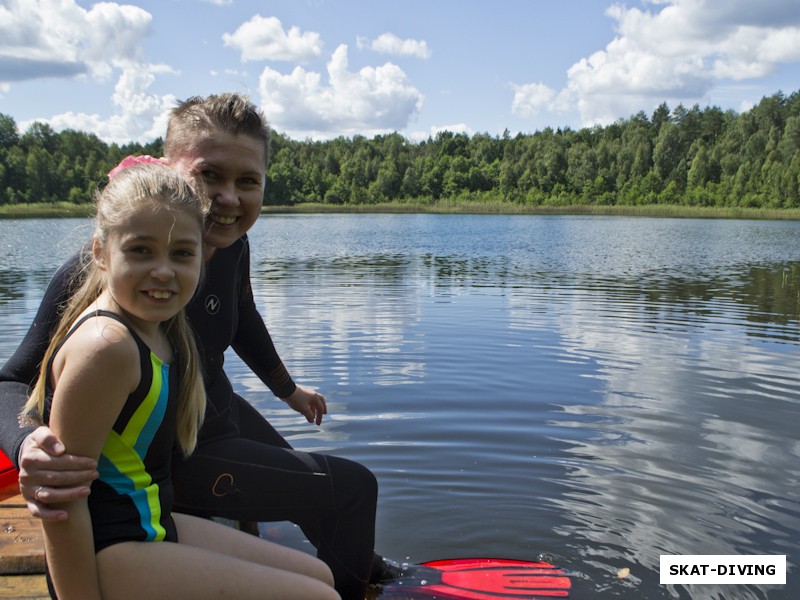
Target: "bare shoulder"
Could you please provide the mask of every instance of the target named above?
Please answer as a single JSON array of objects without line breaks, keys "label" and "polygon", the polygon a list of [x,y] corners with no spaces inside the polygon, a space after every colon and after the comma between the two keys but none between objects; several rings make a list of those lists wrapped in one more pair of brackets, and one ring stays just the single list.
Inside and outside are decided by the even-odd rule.
[{"label": "bare shoulder", "polygon": [[138,355],[138,347],[131,333],[126,326],[114,319],[104,316],[98,316],[84,322],[71,336],[67,343],[72,343],[86,353],[90,354],[94,359],[115,360],[125,360]]},{"label": "bare shoulder", "polygon": [[109,317],[99,316],[83,322],[65,342],[54,363],[54,371],[59,372],[68,369],[77,374],[90,374],[93,378],[102,380],[111,379],[117,385],[121,384],[134,389],[141,375],[139,365],[139,350],[136,342],[129,330],[121,323]]},{"label": "bare shoulder", "polygon": [[138,386],[141,375],[136,341],[124,325],[110,318],[101,316],[85,320],[67,339],[55,357],[52,367],[54,386],[50,415],[49,425],[71,454],[93,457],[99,456],[106,439],[132,391]]}]

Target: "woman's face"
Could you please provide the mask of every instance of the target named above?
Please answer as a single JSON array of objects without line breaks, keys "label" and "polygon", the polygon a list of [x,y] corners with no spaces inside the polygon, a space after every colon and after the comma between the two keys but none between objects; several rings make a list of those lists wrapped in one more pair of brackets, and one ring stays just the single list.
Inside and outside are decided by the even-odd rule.
[{"label": "woman's face", "polygon": [[212,248],[224,248],[231,245],[251,228],[261,213],[266,175],[264,150],[261,142],[253,137],[241,134],[237,135],[217,131],[201,140],[184,155],[173,158],[169,165],[183,176],[191,180],[201,181],[212,202],[211,211],[207,219],[205,243]]}]

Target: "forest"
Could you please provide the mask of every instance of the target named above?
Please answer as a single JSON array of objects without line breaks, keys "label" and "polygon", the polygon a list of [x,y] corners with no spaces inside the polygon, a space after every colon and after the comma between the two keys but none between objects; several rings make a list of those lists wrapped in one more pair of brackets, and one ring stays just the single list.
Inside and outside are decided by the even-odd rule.
[{"label": "forest", "polygon": [[[358,136],[321,141],[292,139],[273,132],[264,201],[264,205],[287,206],[309,203],[333,205],[361,205],[393,203],[435,204],[441,202],[514,203],[534,206],[621,205],[666,205],[781,209],[800,207],[800,91],[787,95],[778,91],[744,113],[712,107],[659,105],[649,117],[644,111],[609,125],[578,129],[562,128],[512,135],[467,134],[444,131],[417,143],[395,133],[369,138]],[[91,202],[93,191],[102,184],[107,172],[128,154],[162,155],[162,139],[146,144],[107,144],[92,134],[71,130],[56,132],[47,124],[36,121],[21,134],[13,118],[0,113],[0,205],[65,202],[79,204]]]}]

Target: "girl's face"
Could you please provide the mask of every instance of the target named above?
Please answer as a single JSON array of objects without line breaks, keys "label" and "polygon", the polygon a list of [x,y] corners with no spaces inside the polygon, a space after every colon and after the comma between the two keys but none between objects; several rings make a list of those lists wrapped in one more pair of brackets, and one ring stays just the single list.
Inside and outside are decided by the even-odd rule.
[{"label": "girl's face", "polygon": [[107,289],[114,301],[132,321],[143,329],[148,329],[174,316],[190,301],[197,287],[202,269],[202,230],[196,215],[186,212],[154,208],[153,203],[143,202],[142,207],[111,232],[104,243],[95,240],[94,254],[98,267],[106,272]]},{"label": "girl's face", "polygon": [[262,144],[253,137],[242,134],[237,135],[216,131],[198,142],[186,155],[174,157],[169,165],[187,180],[200,180],[212,201],[211,212],[207,219],[205,242],[210,248],[225,248],[232,244],[249,230],[258,218],[262,207],[265,181],[265,156]]}]

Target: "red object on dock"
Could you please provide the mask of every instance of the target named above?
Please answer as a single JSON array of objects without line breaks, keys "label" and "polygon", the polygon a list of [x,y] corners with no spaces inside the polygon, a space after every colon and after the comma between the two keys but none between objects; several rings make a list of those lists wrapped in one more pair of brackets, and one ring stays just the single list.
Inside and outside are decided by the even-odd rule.
[{"label": "red object on dock", "polygon": [[0,488],[10,485],[18,481],[18,472],[9,458],[0,450]]}]

